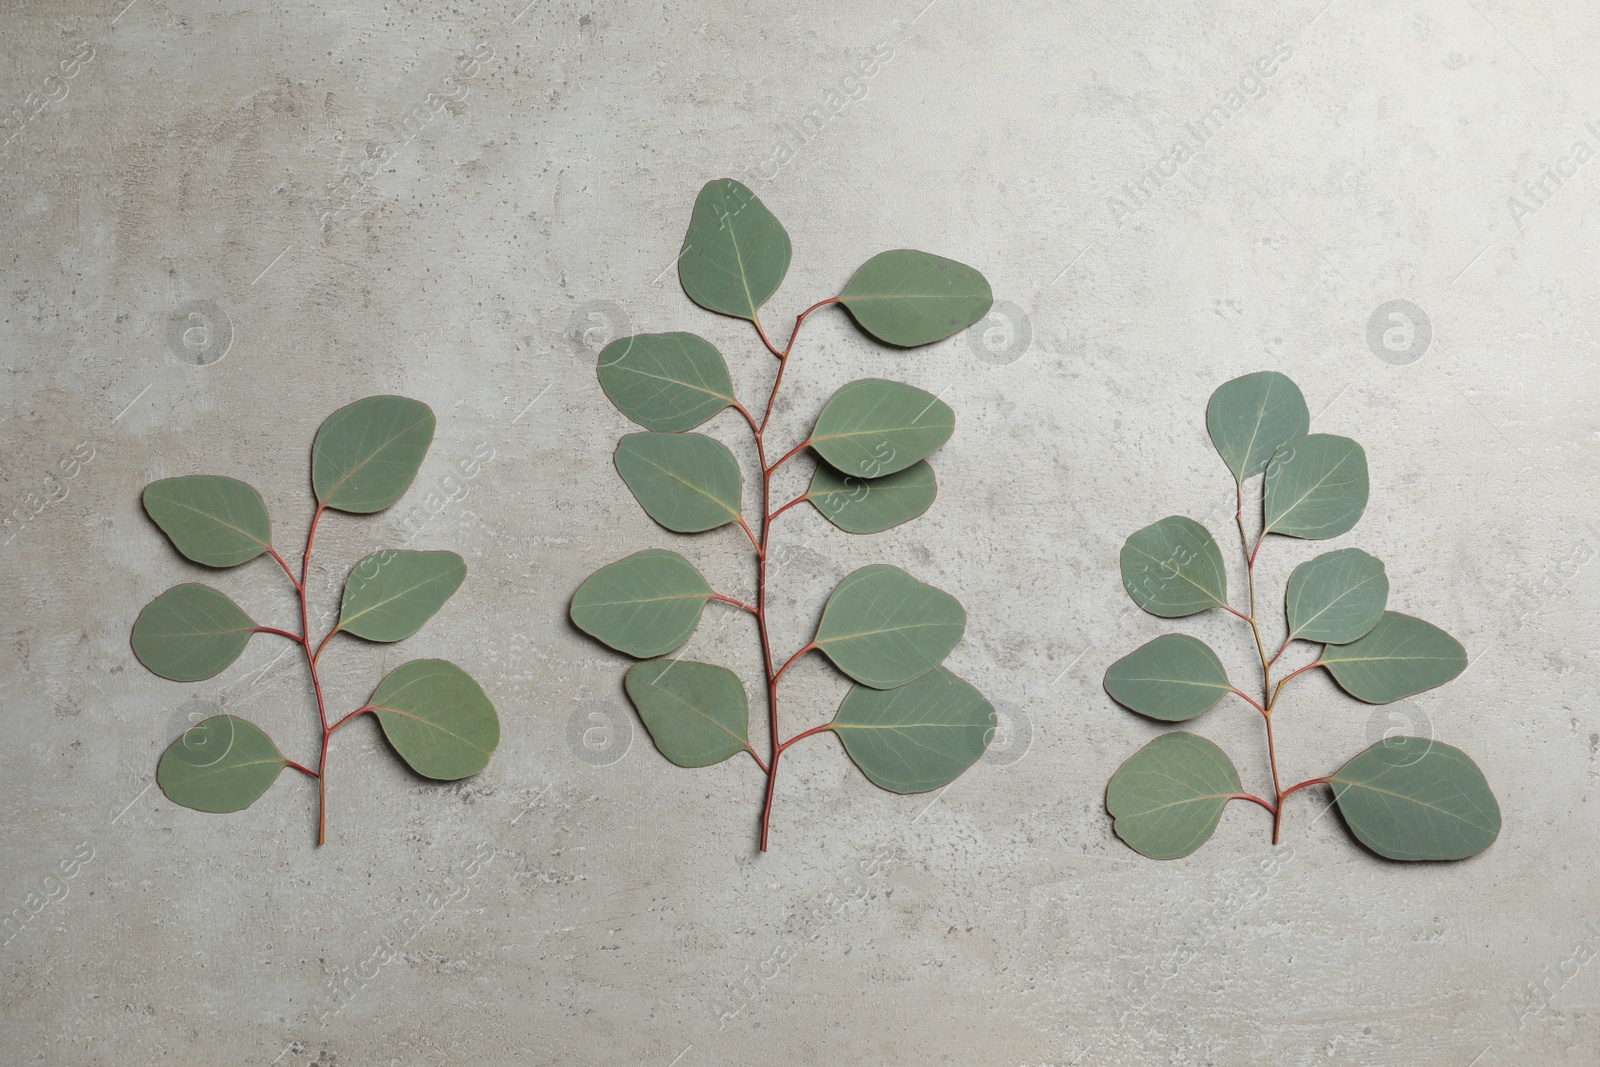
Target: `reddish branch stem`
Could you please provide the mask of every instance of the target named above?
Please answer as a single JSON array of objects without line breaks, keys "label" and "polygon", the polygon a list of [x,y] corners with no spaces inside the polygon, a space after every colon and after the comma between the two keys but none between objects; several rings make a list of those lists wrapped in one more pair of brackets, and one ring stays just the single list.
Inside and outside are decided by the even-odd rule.
[{"label": "reddish branch stem", "polygon": [[780,751],[787,748],[805,738],[820,733],[830,731],[834,728],[831,722],[808,730],[796,735],[780,745]]},{"label": "reddish branch stem", "polygon": [[771,478],[776,469],[811,445],[809,439],[794,447],[775,462],[768,464],[765,437],[790,354],[801,326],[808,315],[821,308],[838,302],[839,297],[818,302],[796,316],[795,325],[784,348],[780,351],[771,341],[757,317],[753,323],[764,345],[780,362],[759,423],[747,408],[736,402],[735,407],[751,427],[762,476],[760,534],[756,536],[742,518],[740,522],[755,547],[757,555],[757,594],[753,609],[758,625],[766,681],[770,753],[768,761],[764,764],[752,749],[750,753],[767,778],[760,824],[760,850],[766,852],[779,757],[785,747],[818,730],[807,731],[784,743],[779,740],[778,706],[777,693],[779,680],[792,664],[814,647],[808,644],[776,669],[767,619],[767,559],[772,522],[778,515],[804,500],[802,496],[774,510],[772,506]]}]

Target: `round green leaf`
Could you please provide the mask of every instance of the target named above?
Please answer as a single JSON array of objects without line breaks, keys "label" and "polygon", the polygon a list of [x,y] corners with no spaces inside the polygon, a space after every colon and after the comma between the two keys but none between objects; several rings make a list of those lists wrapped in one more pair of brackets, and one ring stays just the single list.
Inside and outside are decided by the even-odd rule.
[{"label": "round green leaf", "polygon": [[369,555],[356,566],[345,584],[338,629],[372,641],[395,642],[410,636],[419,630],[457,590],[467,575],[464,560],[455,552],[385,550]]},{"label": "round green leaf", "polygon": [[1348,438],[1316,433],[1291,439],[1273,454],[1265,478],[1263,535],[1270,532],[1306,539],[1327,539],[1346,532],[1358,522],[1368,500],[1369,484],[1366,454],[1358,443]]},{"label": "round green leaf", "polygon": [[378,512],[394,504],[409,487],[432,441],[435,428],[435,415],[426,404],[400,396],[375,396],[359,400],[334,412],[324,421],[315,438],[312,455],[312,482],[319,503],[341,511],[360,514]]},{"label": "round green leaf", "polygon": [[1196,521],[1182,516],[1170,516],[1139,530],[1128,538],[1120,554],[1121,577],[1127,592],[1139,606],[1150,613],[1167,618],[1182,617],[1227,604],[1227,581],[1220,549],[1208,531]]},{"label": "round green leaf", "polygon": [[1280,373],[1268,371],[1250,374],[1226,382],[1213,393],[1207,406],[1207,426],[1214,445],[1238,483],[1262,472],[1277,449],[1287,441],[1309,433],[1309,413],[1302,393],[1292,380]]},{"label": "round green leaf", "polygon": [[845,697],[831,725],[852,760],[874,784],[900,794],[928,791],[948,784],[970,767],[983,753],[993,735],[996,723],[994,708],[974,687],[941,666],[906,685],[886,690],[857,685]]},{"label": "round green leaf", "polygon": [[653,431],[676,432],[694,428],[736,402],[727,365],[715,346],[688,332],[637,335],[616,339],[600,352],[597,375],[606,394],[625,416]]},{"label": "round green leaf", "polygon": [[1286,605],[1291,638],[1324,643],[1349,643],[1366,634],[1379,622],[1386,604],[1389,586],[1384,563],[1360,549],[1348,548],[1320,555],[1298,566],[1291,575],[1286,591]]},{"label": "round green leaf", "polygon": [[731,178],[707,182],[698,195],[678,260],[680,281],[687,295],[697,304],[712,311],[751,320],[784,279],[791,259],[791,241],[780,223],[749,189]]},{"label": "round green leaf", "polygon": [[1210,740],[1185,732],[1173,732],[1158,737],[1138,751],[1120,767],[1107,787],[1106,804],[1118,836],[1137,852],[1154,859],[1177,859],[1195,851],[1212,835],[1229,800],[1243,790],[1236,769],[1223,751]]},{"label": "round green leaf", "polygon": [[574,623],[586,633],[614,649],[641,659],[666,654],[681,645],[693,634],[712,591],[700,573],[682,555],[664,550],[646,550],[604,567],[589,577],[576,592],[569,610]]},{"label": "round green leaf", "polygon": [[870,534],[884,531],[918,517],[927,511],[934,501],[937,487],[933,470],[924,460],[905,469],[880,478],[866,479],[844,474],[825,464],[818,464],[806,497],[829,521],[842,530],[857,534]]},{"label": "round green leaf", "polygon": [[740,678],[727,668],[705,663],[681,660],[658,660],[634,665],[626,674],[625,687],[660,753],[681,767],[696,768],[717,764],[742,751],[751,750],[748,741],[748,699]]},{"label": "round green leaf", "polygon": [[621,438],[613,458],[618,472],[649,516],[671,531],[689,533],[709,530],[740,520],[742,479],[737,460],[723,443],[701,434],[637,433]]},{"label": "round green leaf", "polygon": [[1468,664],[1465,648],[1445,631],[1420,619],[1386,610],[1376,625],[1357,641],[1325,648],[1320,661],[1348,694],[1370,704],[1383,704],[1399,700],[1444,684],[1459,675]]},{"label": "round green leaf", "polygon": [[953,409],[933,395],[908,385],[879,379],[861,379],[843,386],[830,398],[818,418],[809,443],[830,464],[844,474],[876,479],[908,468],[943,445],[954,431]]},{"label": "round green leaf", "polygon": [[875,565],[861,568],[846,577],[829,597],[813,643],[842,671],[856,681],[878,690],[902,686],[937,667],[961,639],[967,616],[956,598],[889,565]]},{"label": "round green leaf", "polygon": [[384,678],[369,700],[387,739],[403,760],[417,773],[436,780],[457,780],[477,773],[485,767],[499,740],[499,724],[495,709],[479,685],[462,669],[444,660],[430,659],[406,662]]},{"label": "round green leaf", "polygon": [[218,568],[235,567],[268,551],[271,541],[270,518],[259,491],[241,481],[219,476],[199,475],[158,480],[145,487],[142,500],[146,511],[185,557],[203,565]]},{"label": "round green leaf", "polygon": [[980,272],[961,263],[915,250],[890,250],[874,256],[858,269],[839,298],[861,327],[880,341],[902,347],[915,347],[943,340],[975,323],[988,313],[993,301],[989,284]]},{"label": "round green leaf", "polygon": [[157,768],[157,784],[172,802],[202,812],[225,813],[246,809],[270,787],[287,764],[271,739],[255,725],[233,715],[208,717],[184,733],[163,753]]},{"label": "round green leaf", "polygon": [[1501,825],[1500,809],[1480,769],[1464,752],[1440,742],[1418,737],[1390,737],[1366,749],[1329,778],[1337,804],[1348,826],[1362,844],[1380,855],[1393,860],[1457,860],[1479,853],[1495,841]]},{"label": "round green leaf", "polygon": [[202,584],[186,583],[167,590],[144,608],[132,629],[132,647],[138,659],[155,674],[174,681],[195,681],[211,678],[233,663],[241,654],[258,625],[225,594]]},{"label": "round green leaf", "polygon": [[1115,700],[1134,711],[1162,721],[1185,721],[1211,708],[1232,689],[1222,664],[1214,652],[1203,642],[1187,635],[1169,634],[1157,638],[1112,664],[1106,672],[1104,684],[1107,691]]}]

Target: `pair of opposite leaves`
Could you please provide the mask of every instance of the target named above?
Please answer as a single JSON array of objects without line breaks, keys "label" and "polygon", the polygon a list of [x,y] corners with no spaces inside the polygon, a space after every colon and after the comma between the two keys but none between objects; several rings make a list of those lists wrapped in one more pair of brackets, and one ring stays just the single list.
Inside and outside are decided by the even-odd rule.
[{"label": "pair of opposite leaves", "polygon": [[[876,565],[850,573],[830,596],[812,644],[855,682],[830,725],[852,758],[874,784],[900,793],[930,790],[951,781],[980,756],[995,727],[993,709],[978,691],[940,665],[964,633],[965,613],[956,599],[892,566]],[[691,534],[742,521],[742,474],[727,446],[693,430],[737,402],[723,355],[699,336],[679,332],[621,337],[601,351],[597,370],[602,387],[621,412],[650,432],[625,435],[614,454],[616,468],[647,514],[667,529]],[[925,458],[949,440],[955,415],[946,403],[920,389],[892,381],[865,378],[840,387],[820,413],[807,442],[821,460],[802,499],[841,529],[858,534],[879,533],[923,514],[936,498],[936,479]],[[685,292],[703,308],[753,321],[786,275],[792,250],[785,230],[753,193],[734,180],[708,182],[698,197],[678,263]],[[573,597],[570,614],[578,627],[614,649],[645,660],[673,651],[693,636],[707,602],[718,597],[697,569],[678,553],[649,549],[609,565],[588,578]],[[945,339],[984,317],[993,300],[982,274],[957,262],[910,249],[877,254],[857,270],[837,299],[869,334],[889,344],[910,348]],[[748,697],[738,675],[718,665],[682,660],[637,663],[625,677],[626,690],[660,751],[679,766],[704,767],[748,750]]]},{"label": "pair of opposite leaves", "polygon": [[[499,740],[498,720],[491,702],[473,679],[453,663],[432,659],[407,662],[385,676],[367,703],[395,752],[418,774],[441,781],[463,778],[481,771]],[[354,514],[373,514],[394,504],[409,487],[433,439],[436,419],[427,404],[397,396],[374,396],[337,410],[321,425],[312,449],[312,483],[318,507]],[[158,480],[145,488],[143,507],[183,556],[217,570],[235,567],[273,551],[270,518],[260,493],[244,482],[220,476],[202,475]],[[178,682],[210,679],[237,660],[253,635],[266,630],[226,595],[202,583],[184,583],[160,595],[141,612],[131,635],[134,653],[151,672]],[[199,811],[238,811],[254,802],[288,764],[272,740],[257,725],[233,715],[218,715],[202,722],[169,747],[158,766],[157,781],[171,800]],[[458,589],[465,577],[465,561],[453,552],[385,550],[364,557],[347,580],[335,630],[375,642],[397,642],[417,632]]]},{"label": "pair of opposite leaves", "polygon": [[[1246,480],[1264,473],[1262,539],[1270,532],[1305,539],[1328,539],[1352,529],[1365,509],[1370,485],[1364,449],[1350,438],[1309,433],[1309,414],[1300,390],[1283,374],[1262,371],[1227,382],[1213,394],[1207,410],[1207,428],[1241,495]],[[1369,704],[1387,704],[1445,684],[1466,669],[1466,652],[1452,636],[1422,619],[1387,610],[1388,580],[1383,562],[1359,549],[1345,548],[1320,555],[1296,567],[1286,587],[1287,640],[1324,644],[1317,661],[1349,695]],[[1464,752],[1430,738],[1387,738],[1355,757],[1327,779],[1345,821],[1364,846],[1392,859],[1460,859],[1487,848],[1499,833],[1500,810],[1481,772]],[[1123,765],[1108,787],[1107,804],[1120,837],[1137,851],[1160,859],[1187,855],[1211,836],[1227,803],[1243,791],[1237,770],[1216,744],[1192,734],[1174,733],[1155,739]],[[1132,534],[1121,551],[1121,579],[1133,600],[1151,614],[1174,619],[1229,604],[1221,549],[1201,523],[1173,515]],[[1214,650],[1194,637],[1169,633],[1148,643],[1109,667],[1104,686],[1116,701],[1147,717],[1170,722],[1191,720],[1235,690]]]}]

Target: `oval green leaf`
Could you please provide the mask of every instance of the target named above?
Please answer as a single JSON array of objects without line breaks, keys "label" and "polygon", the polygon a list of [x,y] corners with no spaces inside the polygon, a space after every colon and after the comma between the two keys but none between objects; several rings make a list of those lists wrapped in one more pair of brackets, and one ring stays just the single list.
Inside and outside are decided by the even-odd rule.
[{"label": "oval green leaf", "polygon": [[863,329],[882,342],[902,347],[914,347],[940,341],[972,325],[988,313],[993,302],[991,288],[980,272],[959,262],[916,250],[893,250],[877,254],[856,270],[839,299]]},{"label": "oval green leaf", "polygon": [[1335,435],[1313,434],[1292,439],[1277,449],[1269,463],[1265,479],[1263,535],[1269,532],[1307,539],[1327,539],[1346,532],[1358,522],[1368,500],[1369,482],[1367,461],[1363,447],[1353,440]]},{"label": "oval green leaf", "polygon": [[457,780],[479,772],[486,766],[499,740],[499,724],[495,709],[481,688],[464,670],[444,660],[428,659],[406,662],[385,677],[368,702],[378,719],[386,737],[399,756],[417,773],[436,780]]},{"label": "oval green leaf", "polygon": [[1309,433],[1309,413],[1302,393],[1292,380],[1278,372],[1265,371],[1242,376],[1225,383],[1213,393],[1207,407],[1207,427],[1214,445],[1239,484],[1263,471],[1276,450],[1287,441]]},{"label": "oval green leaf", "polygon": [[874,784],[900,794],[922,792],[946,785],[968,769],[982,754],[992,738],[996,724],[994,708],[974,687],[941,666],[904,686],[886,690],[857,685],[847,694],[830,726],[840,738],[851,759]]},{"label": "oval green leaf", "polygon": [[1384,704],[1412,696],[1450,681],[1468,666],[1466,649],[1447,632],[1418,618],[1386,610],[1376,625],[1357,641],[1325,648],[1320,660],[1341,687],[1352,696],[1367,703]]},{"label": "oval green leaf", "polygon": [[1383,562],[1360,549],[1348,548],[1320,555],[1298,566],[1291,575],[1286,590],[1286,607],[1291,639],[1337,644],[1352,642],[1369,632],[1380,620],[1386,606],[1389,584]]},{"label": "oval green leaf", "polygon": [[174,681],[196,681],[211,678],[232,664],[241,655],[258,625],[227,596],[209,586],[188,582],[167,590],[144,608],[132,629],[132,647],[138,659],[153,673]]},{"label": "oval green leaf", "polygon": [[1177,859],[1193,852],[1211,837],[1230,798],[1243,791],[1236,769],[1223,751],[1210,740],[1185,732],[1173,732],[1158,737],[1138,751],[1120,767],[1107,787],[1106,804],[1118,836],[1138,853],[1154,859]]},{"label": "oval green leaf", "polygon": [[934,471],[924,460],[909,467],[888,476],[869,479],[843,474],[826,464],[819,463],[806,496],[816,509],[839,529],[856,534],[880,533],[924,514],[936,499],[937,487]]},{"label": "oval green leaf", "polygon": [[717,764],[742,751],[751,751],[748,741],[748,699],[741,681],[731,670],[711,664],[681,660],[660,660],[633,665],[625,675],[625,687],[661,755],[681,767],[696,768]]},{"label": "oval green leaf", "polygon": [[678,261],[680,281],[687,295],[698,305],[712,311],[751,320],[784,280],[791,258],[791,242],[783,227],[753,192],[733,179],[708,181],[697,197]]},{"label": "oval green leaf", "polygon": [[271,540],[270,518],[260,493],[243,481],[220,476],[200,475],[163,479],[147,485],[142,496],[144,508],[181,554],[198,564],[218,568],[238,566],[268,551]]},{"label": "oval green leaf", "polygon": [[956,598],[889,565],[873,565],[856,570],[845,578],[828,599],[813,644],[850,678],[878,690],[902,686],[939,666],[962,637],[967,616]]},{"label": "oval green leaf", "polygon": [[671,531],[689,533],[710,530],[741,519],[742,479],[737,460],[723,443],[701,434],[636,433],[621,438],[613,458],[618,472],[649,516]]},{"label": "oval green leaf", "polygon": [[1168,634],[1157,638],[1112,664],[1105,673],[1104,686],[1112,698],[1135,712],[1163,721],[1184,721],[1195,717],[1212,707],[1232,689],[1222,664],[1214,652],[1202,641],[1183,634]]},{"label": "oval green leaf", "polygon": [[1497,837],[1502,822],[1498,804],[1480,769],[1464,752],[1440,742],[1418,737],[1390,737],[1366,749],[1329,778],[1336,802],[1348,826],[1362,844],[1385,858],[1404,861],[1463,859],[1486,849]]},{"label": "oval green leaf", "polygon": [[369,555],[357,565],[346,582],[337,629],[372,641],[394,642],[413,635],[432,617],[461,585],[467,572],[463,558],[454,552],[385,550]]},{"label": "oval green leaf", "polygon": [[429,448],[435,431],[435,415],[426,404],[400,396],[375,396],[359,400],[332,413],[319,428],[312,448],[312,482],[319,503],[340,511],[363,514],[380,511],[394,504],[409,487]]},{"label": "oval green leaf", "polygon": [[157,783],[170,801],[195,810],[213,813],[227,813],[245,809],[267,791],[287,764],[271,739],[254,724],[233,715],[208,717],[184,733],[163,754],[157,767]]},{"label": "oval green leaf", "polygon": [[1120,554],[1121,575],[1126,591],[1142,609],[1165,618],[1183,617],[1218,606],[1227,607],[1227,583],[1221,551],[1209,532],[1201,524],[1183,516],[1169,516],[1134,533],[1127,540]]},{"label": "oval green leaf", "polygon": [[736,402],[726,362],[712,344],[688,332],[628,336],[611,342],[600,352],[597,373],[604,392],[625,416],[652,431],[675,432],[692,429]]},{"label": "oval green leaf", "polygon": [[684,643],[692,635],[713,592],[699,572],[681,554],[659,549],[642,551],[605,567],[591,575],[575,593],[569,610],[572,620],[581,630],[614,649],[642,659],[666,654]]},{"label": "oval green leaf", "polygon": [[818,418],[809,443],[830,464],[844,474],[876,479],[908,468],[943,445],[954,431],[954,412],[947,404],[925,391],[901,383],[877,379],[862,379],[843,386],[830,398]]}]

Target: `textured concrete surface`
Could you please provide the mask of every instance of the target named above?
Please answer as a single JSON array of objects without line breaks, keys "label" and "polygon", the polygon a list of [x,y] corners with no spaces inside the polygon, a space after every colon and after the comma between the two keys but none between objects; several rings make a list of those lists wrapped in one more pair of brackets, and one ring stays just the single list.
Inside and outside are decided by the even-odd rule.
[{"label": "textured concrete surface", "polygon": [[[821,1063],[1546,1065],[1595,1063],[1600,1024],[1595,603],[1600,545],[1594,256],[1600,183],[1599,22],[1591,5],[1513,0],[998,6],[963,0],[785,6],[527,2],[251,5],[173,0],[11,0],[4,19],[0,304],[4,745],[0,1061],[10,1064],[448,1065]],[[794,265],[768,316],[776,328],[883,248],[917,246],[979,266],[1003,303],[983,332],[909,354],[877,348],[835,311],[808,322],[777,421],[798,436],[832,388],[856,376],[895,376],[940,393],[959,413],[933,511],[890,535],[852,539],[799,509],[779,527],[775,642],[801,645],[832,582],[865,562],[895,561],[961,597],[971,621],[951,664],[1001,705],[1008,728],[993,754],[936,798],[875,790],[827,737],[793,749],[782,776],[771,854],[753,852],[761,777],[743,760],[691,773],[657,756],[621,697],[623,661],[570,628],[565,602],[592,569],[648,545],[684,550],[728,593],[750,595],[753,573],[736,530],[680,539],[651,525],[609,467],[625,424],[596,387],[593,351],[617,330],[694,329],[719,344],[752,400],[773,370],[746,326],[695,309],[671,270],[696,189],[718,175],[752,184],[793,235]],[[1386,559],[1396,606],[1461,637],[1474,664],[1449,686],[1386,710],[1355,704],[1319,675],[1297,682],[1279,725],[1286,775],[1322,775],[1390,729],[1436,734],[1479,760],[1505,810],[1502,838],[1479,858],[1453,865],[1389,865],[1357,847],[1316,789],[1295,797],[1276,850],[1263,812],[1235,804],[1208,846],[1182,862],[1141,861],[1112,836],[1101,798],[1109,774],[1158,729],[1113,706],[1098,684],[1107,663],[1168,628],[1204,636],[1246,677],[1252,653],[1226,616],[1170,627],[1130,607],[1115,569],[1127,533],[1173,511],[1207,520],[1226,546],[1229,477],[1204,436],[1203,402],[1225,378],[1268,367],[1296,377],[1322,430],[1357,437],[1372,459],[1372,504],[1346,544]],[[211,470],[258,485],[289,551],[308,523],[307,447],[328,411],[372,392],[403,392],[435,407],[440,430],[410,498],[438,512],[408,531],[399,511],[324,525],[311,585],[330,610],[347,569],[370,548],[401,543],[461,551],[468,583],[426,630],[397,647],[335,642],[325,660],[331,702],[353,708],[401,660],[443,655],[482,679],[503,717],[503,743],[486,773],[453,788],[409,778],[366,721],[335,738],[329,846],[314,848],[312,789],[288,774],[249,812],[216,818],[173,807],[152,785],[157,755],[194,719],[223,707],[263,723],[294,758],[313,759],[314,706],[300,666],[265,636],[217,680],[184,686],[154,678],[131,657],[128,629],[143,603],[176,581],[211,579],[264,619],[290,623],[290,591],[269,562],[202,577],[141,514],[137,491],[155,477]],[[1197,721],[1260,790],[1268,775],[1258,719],[1236,704]],[[822,723],[846,687],[822,663],[804,663],[785,687],[785,722]],[[753,628],[717,610],[697,640],[747,676],[757,667]],[[1324,546],[1275,539],[1262,554],[1266,590]],[[748,458],[737,421],[712,424]]]}]

